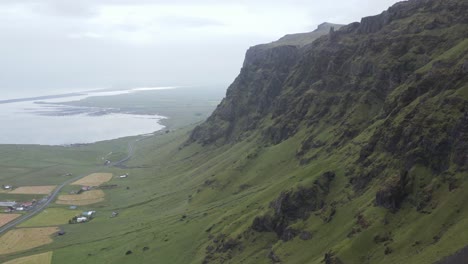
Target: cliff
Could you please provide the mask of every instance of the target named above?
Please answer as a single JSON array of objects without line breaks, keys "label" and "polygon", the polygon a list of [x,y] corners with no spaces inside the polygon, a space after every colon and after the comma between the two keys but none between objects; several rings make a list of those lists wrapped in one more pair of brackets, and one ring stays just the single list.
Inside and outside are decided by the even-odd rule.
[{"label": "cliff", "polygon": [[272,111],[273,103],[283,90],[287,78],[299,61],[306,49],[305,43],[311,44],[316,39],[329,33],[331,29],[341,27],[340,25],[327,23],[323,23],[314,31],[310,33],[288,35],[275,42],[253,46],[246,53],[244,62],[239,75],[227,90],[226,96],[215,111],[204,124],[196,128],[191,135],[190,142],[196,141],[206,145],[219,140],[222,142],[233,141],[237,138],[242,136],[244,132],[256,129],[259,120]]},{"label": "cliff", "polygon": [[[299,236],[309,237],[304,228],[296,228],[316,214],[324,221],[318,229],[331,224],[340,207],[362,204],[355,216],[347,216],[349,221],[356,221],[356,225],[344,238],[352,240],[373,225],[378,230],[394,232],[386,227],[389,216],[385,216],[381,223],[369,221],[376,207],[403,218],[414,213],[428,214],[437,211],[453,215],[451,206],[439,204],[444,194],[459,189],[465,190],[468,165],[468,22],[468,2],[461,0],[412,0],[398,3],[382,13],[345,26],[329,26],[311,43],[294,45],[289,35],[273,43],[252,47],[247,51],[244,64],[239,75],[228,89],[226,96],[208,120],[194,129],[186,145],[235,147],[246,142],[255,142],[256,149],[250,158],[256,160],[257,154],[270,149],[293,149],[295,162],[299,165],[298,174],[321,165],[315,176],[326,170],[337,177],[314,176],[312,183],[291,182],[282,189],[261,214],[257,214],[242,236],[252,237],[252,232],[277,234],[277,241],[290,241]],[[349,263],[341,255],[355,260],[344,247],[359,247],[357,240],[341,248],[337,239],[328,246],[335,249],[323,255],[325,263]],[[392,254],[392,235],[379,234],[375,239],[377,245],[385,244],[385,255]],[[286,252],[281,256],[272,250],[267,256],[274,262],[286,257]],[[219,260],[217,251],[207,253],[207,260]],[[393,227],[398,231],[413,225],[405,221],[405,226]],[[445,225],[455,225],[457,221],[435,222]],[[236,245],[249,243],[243,238],[237,240]],[[437,244],[443,229],[434,235]],[[279,176],[273,180],[282,183],[286,178]],[[321,183],[320,177],[325,177],[326,183]]]}]

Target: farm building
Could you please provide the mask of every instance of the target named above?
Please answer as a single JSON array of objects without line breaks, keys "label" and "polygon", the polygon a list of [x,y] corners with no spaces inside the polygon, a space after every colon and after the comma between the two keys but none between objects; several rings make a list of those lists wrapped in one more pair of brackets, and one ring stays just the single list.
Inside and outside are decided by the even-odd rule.
[{"label": "farm building", "polygon": [[89,218],[82,216],[84,217],[79,217],[76,219],[77,223],[83,223],[89,220],[87,219]]},{"label": "farm building", "polygon": [[16,202],[0,202],[0,207],[12,207],[16,206]]},{"label": "farm building", "polygon": [[20,205],[25,208],[29,208],[29,207],[33,206],[34,203],[32,202],[25,202]]},{"label": "farm building", "polygon": [[97,211],[86,211],[82,213],[82,216],[88,217],[90,218],[94,217],[94,216],[96,212]]}]

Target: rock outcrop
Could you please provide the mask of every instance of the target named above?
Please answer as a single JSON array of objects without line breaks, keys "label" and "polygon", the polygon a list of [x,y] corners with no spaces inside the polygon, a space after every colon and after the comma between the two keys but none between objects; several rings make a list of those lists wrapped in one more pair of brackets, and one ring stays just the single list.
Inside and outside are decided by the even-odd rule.
[{"label": "rock outcrop", "polygon": [[322,208],[325,204],[325,198],[329,192],[330,186],[336,175],[332,172],[326,172],[317,179],[311,187],[300,187],[296,190],[291,190],[280,194],[279,197],[270,203],[270,207],[273,211],[273,214],[268,213],[262,216],[259,216],[255,218],[252,224],[252,229],[258,232],[275,232],[280,239],[287,241],[300,234],[300,230],[297,230],[287,227],[298,219],[304,219],[308,218],[310,212],[316,211]]},{"label": "rock outcrop", "polygon": [[406,189],[406,185],[408,184],[407,173],[397,176],[389,177],[383,185],[376,194],[375,201],[376,205],[389,209],[394,211],[398,209],[406,196],[407,196],[408,192]]}]

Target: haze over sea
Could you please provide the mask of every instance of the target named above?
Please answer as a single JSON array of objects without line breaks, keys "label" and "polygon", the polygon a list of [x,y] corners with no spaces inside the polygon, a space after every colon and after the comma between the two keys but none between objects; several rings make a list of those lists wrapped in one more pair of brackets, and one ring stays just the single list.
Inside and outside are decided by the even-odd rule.
[{"label": "haze over sea", "polygon": [[[99,141],[114,139],[122,137],[152,133],[165,127],[158,122],[166,117],[155,115],[138,115],[120,112],[115,109],[107,109],[95,107],[79,107],[66,105],[61,103],[80,100],[90,97],[99,96],[108,96],[135,93],[144,93],[150,91],[175,88],[173,87],[150,87],[111,91],[90,91],[73,93],[55,97],[55,96],[36,98],[25,97],[21,98],[0,98],[0,122],[2,126],[0,133],[0,144],[29,144],[52,145],[62,145],[92,143]],[[43,94],[39,96],[47,96]]]}]

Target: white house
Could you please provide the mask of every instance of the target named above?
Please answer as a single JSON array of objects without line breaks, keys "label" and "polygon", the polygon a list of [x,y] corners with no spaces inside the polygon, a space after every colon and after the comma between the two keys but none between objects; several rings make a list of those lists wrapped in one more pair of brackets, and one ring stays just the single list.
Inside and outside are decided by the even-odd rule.
[{"label": "white house", "polygon": [[97,211],[85,211],[87,212],[83,212],[82,215],[86,217],[93,217],[96,212]]},{"label": "white house", "polygon": [[75,220],[77,220],[77,223],[82,223],[87,221],[89,219],[86,217],[79,217]]}]

